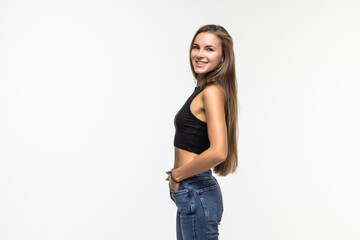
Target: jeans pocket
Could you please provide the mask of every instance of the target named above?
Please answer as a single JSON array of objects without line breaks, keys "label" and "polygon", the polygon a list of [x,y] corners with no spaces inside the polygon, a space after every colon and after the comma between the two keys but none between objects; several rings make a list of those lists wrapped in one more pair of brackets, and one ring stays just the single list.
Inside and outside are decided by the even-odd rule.
[{"label": "jeans pocket", "polygon": [[170,180],[168,183],[168,188],[171,193],[181,193],[189,191],[186,189],[181,189],[182,185],[181,187],[182,182],[181,181],[179,187],[178,191],[173,191],[170,187]]},{"label": "jeans pocket", "polygon": [[222,217],[223,211],[223,202],[222,195],[220,187],[218,183],[215,184],[198,190],[197,191],[198,195],[204,211],[205,215],[206,218],[213,219],[219,222],[220,222]]},{"label": "jeans pocket", "polygon": [[172,199],[175,203],[179,212],[182,214],[189,214],[194,212],[194,208],[192,199],[190,191],[188,189],[184,189],[177,191],[172,191],[170,188],[170,195]]}]

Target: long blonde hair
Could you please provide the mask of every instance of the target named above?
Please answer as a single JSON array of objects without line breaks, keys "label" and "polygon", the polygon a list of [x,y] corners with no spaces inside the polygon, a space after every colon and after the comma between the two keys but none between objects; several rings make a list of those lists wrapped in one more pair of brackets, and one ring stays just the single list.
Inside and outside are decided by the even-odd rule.
[{"label": "long blonde hair", "polygon": [[238,128],[237,124],[238,120],[237,83],[235,69],[235,60],[233,48],[233,41],[226,29],[219,25],[210,24],[201,27],[195,34],[190,46],[190,63],[193,76],[197,79],[198,75],[194,70],[191,59],[191,52],[196,36],[202,32],[209,32],[214,34],[221,39],[222,45],[222,52],[224,59],[214,70],[205,74],[203,85],[220,84],[223,88],[225,92],[225,113],[227,129],[228,153],[226,160],[214,167],[214,172],[220,176],[225,176],[236,171],[238,166],[238,154],[237,150]]}]

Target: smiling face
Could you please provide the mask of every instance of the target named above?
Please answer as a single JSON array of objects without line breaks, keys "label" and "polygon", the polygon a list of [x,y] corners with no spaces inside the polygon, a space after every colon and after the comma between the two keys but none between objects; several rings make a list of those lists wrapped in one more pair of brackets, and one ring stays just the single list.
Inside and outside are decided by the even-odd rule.
[{"label": "smiling face", "polygon": [[216,35],[210,32],[200,32],[196,37],[193,44],[191,52],[191,59],[194,70],[198,75],[198,80],[203,77],[206,73],[210,72],[216,68],[223,60],[221,41]]}]

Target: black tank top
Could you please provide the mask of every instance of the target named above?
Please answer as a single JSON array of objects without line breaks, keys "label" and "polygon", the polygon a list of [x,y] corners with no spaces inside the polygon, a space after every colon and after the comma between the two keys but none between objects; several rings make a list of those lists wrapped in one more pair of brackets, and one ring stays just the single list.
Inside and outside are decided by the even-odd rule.
[{"label": "black tank top", "polygon": [[174,146],[185,150],[199,154],[201,153],[210,147],[210,143],[208,137],[207,127],[207,123],[201,120],[194,116],[190,109],[190,105],[192,101],[206,86],[206,85],[195,87],[195,88],[191,96],[187,99],[185,103],[175,116],[174,121],[175,129]]}]

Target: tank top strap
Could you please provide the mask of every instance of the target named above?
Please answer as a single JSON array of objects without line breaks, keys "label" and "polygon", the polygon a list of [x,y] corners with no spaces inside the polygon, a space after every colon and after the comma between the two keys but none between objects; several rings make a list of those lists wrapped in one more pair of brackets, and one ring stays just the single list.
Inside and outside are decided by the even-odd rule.
[{"label": "tank top strap", "polygon": [[195,91],[201,92],[203,90],[208,86],[208,83],[206,83],[197,87],[195,87]]}]

